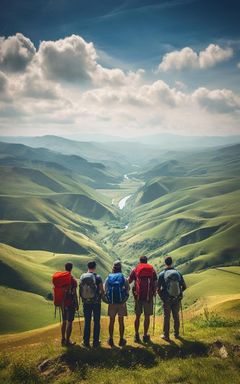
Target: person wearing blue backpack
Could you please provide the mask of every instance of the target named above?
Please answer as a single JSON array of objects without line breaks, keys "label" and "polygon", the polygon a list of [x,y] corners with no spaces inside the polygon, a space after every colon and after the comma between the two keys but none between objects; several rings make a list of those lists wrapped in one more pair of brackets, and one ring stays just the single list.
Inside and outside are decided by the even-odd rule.
[{"label": "person wearing blue backpack", "polygon": [[124,322],[124,317],[127,316],[127,309],[126,302],[129,296],[129,285],[127,280],[124,276],[122,272],[122,267],[120,261],[115,261],[113,265],[113,269],[107,278],[104,284],[105,300],[108,304],[108,315],[110,319],[109,324],[109,336],[108,343],[112,348],[114,345],[113,337],[114,331],[114,327],[116,315],[118,315],[119,327],[120,340],[119,341],[119,346],[123,346],[126,345],[126,341],[124,338],[124,329],[125,331]]},{"label": "person wearing blue backpack", "polygon": [[181,301],[183,296],[183,292],[186,288],[186,284],[183,277],[180,272],[176,270],[173,266],[173,262],[172,257],[168,256],[165,259],[165,269],[159,274],[158,285],[158,292],[163,304],[163,315],[164,319],[163,328],[163,335],[161,336],[165,341],[170,342],[169,334],[170,330],[170,317],[172,312],[174,323],[174,334],[175,338],[179,339],[179,334],[180,324],[179,313],[181,305]]}]

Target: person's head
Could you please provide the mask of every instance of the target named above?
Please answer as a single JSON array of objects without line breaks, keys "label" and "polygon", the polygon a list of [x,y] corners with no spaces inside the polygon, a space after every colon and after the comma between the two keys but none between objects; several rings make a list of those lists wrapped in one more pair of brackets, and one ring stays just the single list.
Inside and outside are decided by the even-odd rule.
[{"label": "person's head", "polygon": [[96,262],[94,261],[89,261],[87,265],[89,271],[95,271],[96,269]]},{"label": "person's head", "polygon": [[165,256],[165,264],[167,267],[171,267],[173,263],[172,257],[171,256],[167,256],[166,258]]},{"label": "person's head", "polygon": [[139,261],[141,263],[147,263],[148,261],[147,257],[145,256],[140,256]]},{"label": "person's head", "polygon": [[65,265],[65,270],[69,272],[71,272],[73,267],[73,264],[71,262],[67,262]]},{"label": "person's head", "polygon": [[113,266],[112,273],[120,273],[122,272],[122,268],[121,261],[118,260],[114,262]]}]

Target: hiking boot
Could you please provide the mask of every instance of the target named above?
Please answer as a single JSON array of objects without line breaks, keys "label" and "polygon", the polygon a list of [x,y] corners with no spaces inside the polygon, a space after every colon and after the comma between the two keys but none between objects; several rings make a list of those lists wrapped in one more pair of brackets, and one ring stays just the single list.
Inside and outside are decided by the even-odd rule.
[{"label": "hiking boot", "polygon": [[100,347],[101,346],[101,342],[99,341],[94,341],[93,343],[93,347],[96,348]]},{"label": "hiking boot", "polygon": [[61,345],[64,346],[66,346],[66,340],[64,339],[61,340]]},{"label": "hiking boot", "polygon": [[122,338],[121,338],[119,342],[119,346],[123,347],[124,346],[126,345],[126,339]]},{"label": "hiking boot", "polygon": [[134,338],[134,342],[137,343],[141,343],[141,338],[140,340],[139,334],[135,334]]},{"label": "hiking boot", "polygon": [[82,346],[86,348],[90,348],[90,346],[89,342],[84,342],[83,340]]},{"label": "hiking boot", "polygon": [[166,341],[169,342],[171,341],[169,337],[164,335],[162,335],[161,338]]},{"label": "hiking boot", "polygon": [[115,346],[114,345],[114,342],[112,338],[109,338],[107,341],[108,345],[111,347]]},{"label": "hiking boot", "polygon": [[68,341],[66,341],[65,345],[68,347],[74,346],[76,343],[77,342],[73,342],[70,340]]},{"label": "hiking boot", "polygon": [[175,339],[181,339],[181,338],[179,334],[174,334]]},{"label": "hiking boot", "polygon": [[144,335],[143,338],[143,342],[146,343],[150,342],[150,336],[148,335]]}]

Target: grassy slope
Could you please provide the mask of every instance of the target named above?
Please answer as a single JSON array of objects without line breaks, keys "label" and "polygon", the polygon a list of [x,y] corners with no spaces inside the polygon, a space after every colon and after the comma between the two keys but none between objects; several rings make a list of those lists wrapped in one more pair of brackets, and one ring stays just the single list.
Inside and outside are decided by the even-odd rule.
[{"label": "grassy slope", "polygon": [[35,294],[0,286],[0,300],[1,310],[0,325],[1,333],[5,334],[8,333],[20,332],[46,326],[56,321],[54,318],[54,308],[51,301],[45,300],[42,296]]},{"label": "grassy slope", "polygon": [[184,295],[184,305],[191,305],[200,299],[201,305],[206,305],[215,306],[219,304],[233,300],[240,300],[240,267],[234,267],[234,274],[232,267],[226,267],[223,269],[211,269],[197,273],[194,273],[185,275],[186,283],[188,287]]},{"label": "grassy slope", "polygon": [[0,152],[1,150],[0,163],[4,166],[14,166],[31,169],[38,169],[61,170],[62,172],[79,175],[85,177],[86,183],[92,186],[100,188],[112,183],[118,183],[121,177],[118,173],[117,176],[114,172],[108,169],[102,163],[92,163],[79,156],[73,155],[66,155],[43,148],[33,148],[20,144],[15,144],[1,143],[0,141]]},{"label": "grassy slope", "polygon": [[[1,329],[0,333],[18,332],[44,326],[54,322],[52,302],[48,302],[44,299],[48,293],[52,291],[51,276],[57,270],[62,270],[64,264],[68,261],[72,261],[74,265],[73,275],[78,279],[81,273],[86,270],[86,264],[89,259],[89,256],[69,254],[55,254],[51,252],[39,251],[25,251],[11,247],[5,244],[0,244],[0,258],[1,304],[2,311],[1,314]],[[107,273],[111,270],[111,261],[108,255],[100,251],[91,255],[91,259],[95,259],[98,265],[98,272],[105,278]]]},{"label": "grassy slope", "polygon": [[240,210],[239,195],[239,178],[219,180],[208,178],[208,184],[206,179],[190,178],[171,178],[161,177],[153,182],[160,184],[167,192],[162,196],[144,204],[139,203],[144,194],[137,195],[137,207],[134,208],[128,231],[120,235],[119,250],[128,260],[135,258],[137,253],[144,252],[154,260],[167,253],[172,254],[185,273],[211,266],[239,262],[239,243],[236,235],[239,230],[239,214]]},{"label": "grassy slope", "polygon": [[[239,360],[233,350],[240,337],[238,325],[233,324],[230,328],[226,327],[199,327],[197,321],[185,319],[185,335],[183,340],[174,342],[169,345],[159,338],[162,325],[162,319],[158,317],[156,323],[156,333],[152,339],[153,343],[145,346],[133,343],[133,317],[130,316],[126,321],[126,329],[127,347],[110,349],[106,343],[108,332],[108,322],[106,318],[102,318],[102,348],[93,350],[83,348],[79,345],[82,339],[79,334],[79,324],[75,321],[73,331],[73,339],[77,341],[77,345],[71,349],[67,350],[59,346],[60,334],[59,326],[49,327],[42,330],[32,331],[20,335],[0,336],[0,344],[2,353],[0,357],[0,380],[5,383],[23,382],[61,384],[95,383],[97,379],[100,384],[108,384],[113,382],[126,383],[126,377],[129,384],[157,383],[161,384],[172,383],[182,383],[197,384],[201,382],[212,384],[240,383],[239,374]],[[220,338],[227,348],[231,356],[225,360],[209,354],[211,344]],[[53,359],[44,375],[40,375],[36,367],[39,363],[47,359]],[[118,332],[116,328],[115,341],[118,342]],[[238,316],[238,311],[233,316]]]}]

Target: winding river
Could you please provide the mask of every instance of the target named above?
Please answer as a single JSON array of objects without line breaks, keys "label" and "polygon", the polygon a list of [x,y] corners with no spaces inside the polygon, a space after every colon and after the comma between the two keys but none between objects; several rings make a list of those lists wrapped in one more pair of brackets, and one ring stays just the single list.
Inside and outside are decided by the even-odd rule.
[{"label": "winding river", "polygon": [[118,204],[119,209],[120,209],[122,210],[125,206],[127,201],[132,195],[132,194],[129,195],[120,200]]}]

